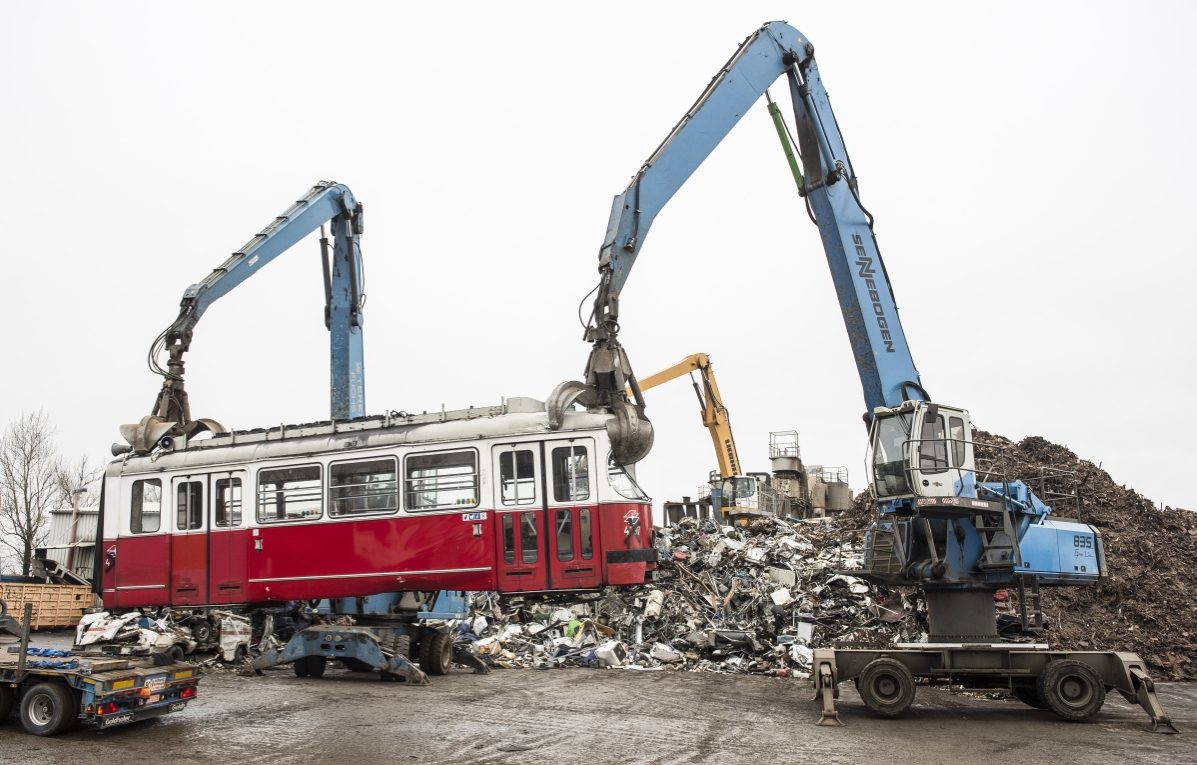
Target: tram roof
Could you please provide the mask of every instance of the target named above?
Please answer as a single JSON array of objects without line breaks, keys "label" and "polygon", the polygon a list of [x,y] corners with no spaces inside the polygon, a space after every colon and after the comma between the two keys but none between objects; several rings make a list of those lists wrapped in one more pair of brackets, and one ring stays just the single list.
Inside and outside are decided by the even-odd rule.
[{"label": "tram roof", "polygon": [[144,456],[131,456],[114,461],[109,472],[131,473],[160,472],[196,466],[296,457],[397,446],[533,435],[560,437],[573,431],[601,429],[613,415],[583,411],[565,411],[561,429],[550,431],[544,402],[531,398],[507,398],[501,405],[415,414],[396,412],[344,421],[327,421],[236,431],[186,443],[183,447],[169,452],[160,450]]}]

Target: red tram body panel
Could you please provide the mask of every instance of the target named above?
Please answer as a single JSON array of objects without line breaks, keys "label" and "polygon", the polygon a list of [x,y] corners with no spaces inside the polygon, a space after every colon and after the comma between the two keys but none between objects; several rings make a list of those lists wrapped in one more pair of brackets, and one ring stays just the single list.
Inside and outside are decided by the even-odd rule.
[{"label": "red tram body panel", "polygon": [[393,591],[494,590],[505,593],[541,593],[643,583],[654,575],[656,554],[651,545],[651,502],[636,485],[633,473],[613,461],[605,427],[610,415],[567,411],[561,429],[551,430],[541,401],[513,398],[499,406],[413,416],[390,416],[232,433],[112,462],[106,472],[102,515],[103,541],[100,588],[106,608],[197,607],[363,596]]}]

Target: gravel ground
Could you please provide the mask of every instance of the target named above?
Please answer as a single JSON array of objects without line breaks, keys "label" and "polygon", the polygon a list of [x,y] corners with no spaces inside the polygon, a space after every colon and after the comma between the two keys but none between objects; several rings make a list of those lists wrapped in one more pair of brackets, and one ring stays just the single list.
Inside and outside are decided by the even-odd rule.
[{"label": "gravel ground", "polygon": [[377,681],[376,676],[330,669],[323,679],[298,679],[286,667],[255,677],[226,672],[205,676],[197,699],[183,712],[103,732],[82,729],[50,740],[24,735],[15,718],[0,726],[0,760],[6,763],[76,763],[154,761],[221,763],[518,763],[536,760],[635,763],[765,762],[966,764],[1003,762],[1168,763],[1197,762],[1197,684],[1160,684],[1163,705],[1185,735],[1168,736],[1143,732],[1146,715],[1114,693],[1099,714],[1084,723],[1071,723],[1013,701],[987,700],[921,687],[913,709],[898,719],[873,718],[849,683],[841,686],[840,712],[846,728],[816,727],[819,707],[806,680],[615,670],[496,671],[484,677],[457,670],[424,688]]}]

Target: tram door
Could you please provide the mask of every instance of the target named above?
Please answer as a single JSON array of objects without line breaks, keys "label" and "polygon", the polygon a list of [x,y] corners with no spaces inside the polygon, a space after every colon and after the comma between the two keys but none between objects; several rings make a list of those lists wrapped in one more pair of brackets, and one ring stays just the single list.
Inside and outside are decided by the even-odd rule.
[{"label": "tram door", "polygon": [[548,464],[547,499],[547,519],[550,531],[550,577],[553,589],[592,589],[602,585],[602,558],[599,551],[597,482],[593,438],[576,438],[544,442],[545,458]]},{"label": "tram door", "polygon": [[243,488],[246,484],[246,473],[242,471],[210,475],[210,513],[208,530],[209,550],[209,577],[208,582],[209,602],[214,604],[244,603],[248,596],[246,579],[250,540],[243,511]]},{"label": "tram door", "polygon": [[496,535],[496,548],[498,589],[503,592],[544,590],[547,586],[546,561],[545,516],[540,443],[519,443],[492,447],[492,458]]},{"label": "tram door", "polygon": [[207,602],[208,568],[208,541],[205,506],[208,475],[176,476],[172,481],[170,498],[167,506],[174,508],[167,521],[171,526],[171,576],[170,589],[172,605],[201,605]]}]

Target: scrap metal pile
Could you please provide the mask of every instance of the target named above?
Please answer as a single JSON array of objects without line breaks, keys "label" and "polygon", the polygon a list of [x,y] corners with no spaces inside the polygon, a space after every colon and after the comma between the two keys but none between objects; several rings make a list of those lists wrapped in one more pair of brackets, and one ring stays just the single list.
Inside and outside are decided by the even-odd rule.
[{"label": "scrap metal pile", "polygon": [[807,676],[814,648],[831,642],[881,644],[925,640],[925,628],[914,593],[872,585],[850,574],[861,567],[862,546],[835,521],[794,522],[766,517],[741,528],[688,518],[657,533],[657,545],[663,556],[659,581],[651,586],[610,590],[591,600],[566,606],[525,603],[503,608],[493,596],[480,595],[475,602],[475,619],[462,625],[462,640],[474,640],[474,650],[495,666],[543,668],[576,665]]}]

